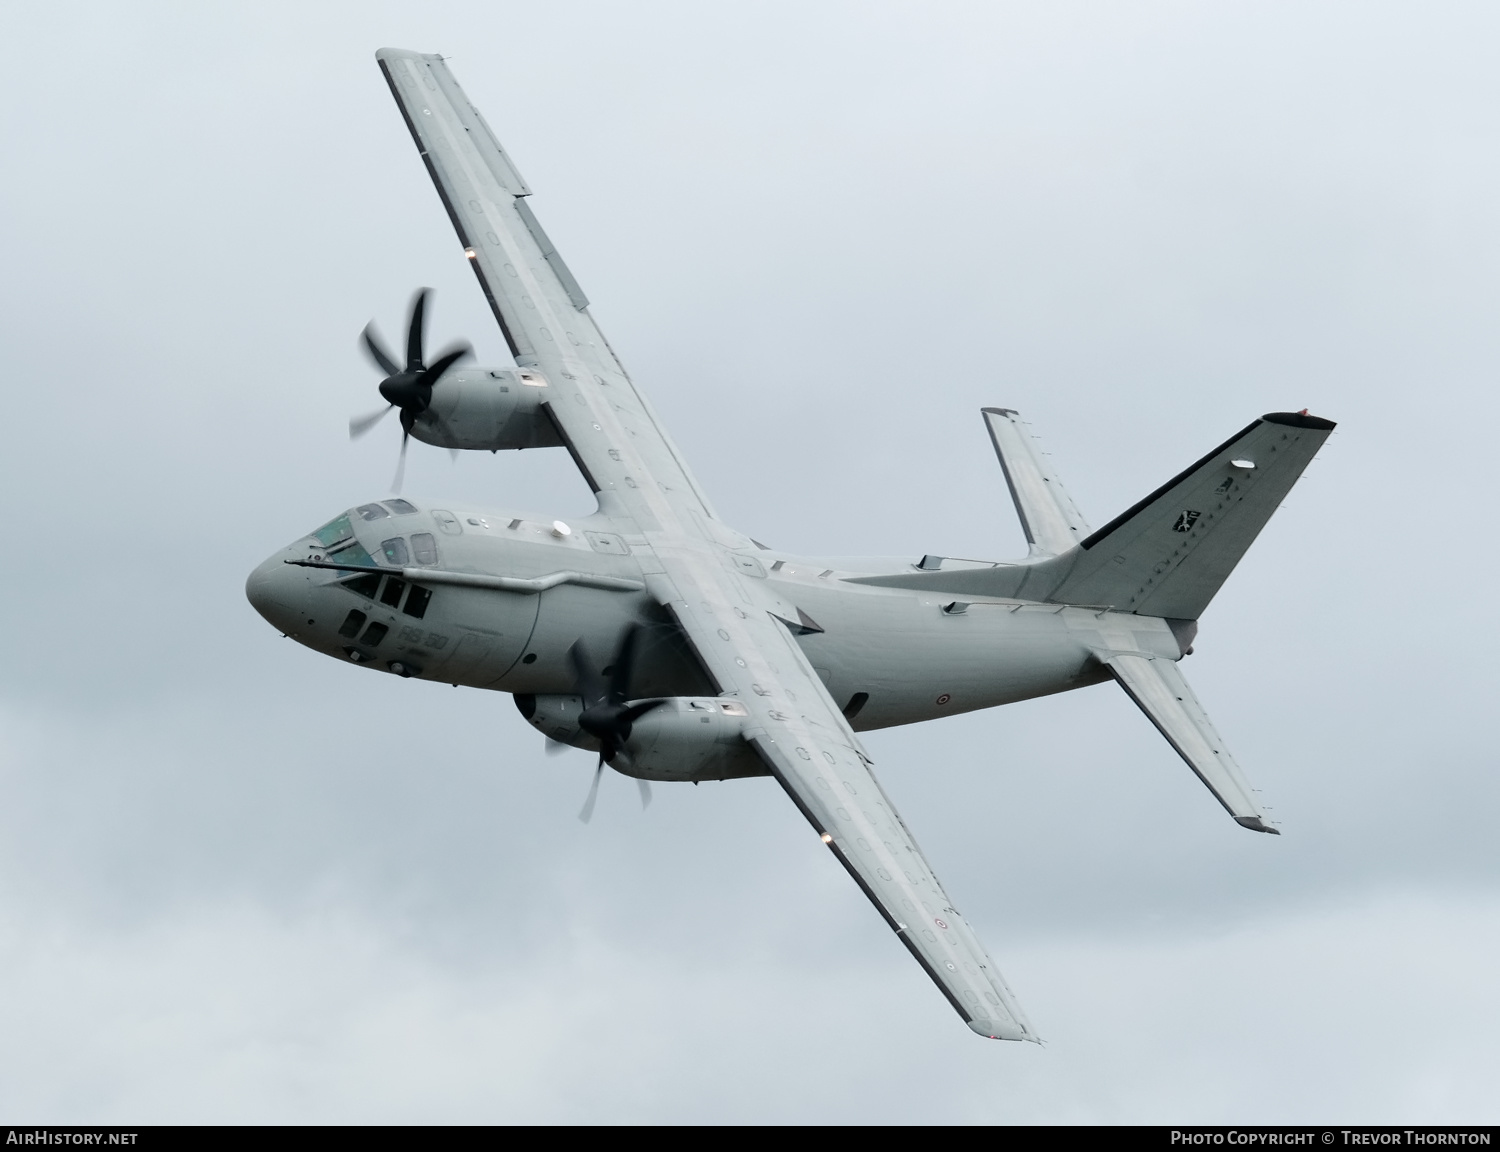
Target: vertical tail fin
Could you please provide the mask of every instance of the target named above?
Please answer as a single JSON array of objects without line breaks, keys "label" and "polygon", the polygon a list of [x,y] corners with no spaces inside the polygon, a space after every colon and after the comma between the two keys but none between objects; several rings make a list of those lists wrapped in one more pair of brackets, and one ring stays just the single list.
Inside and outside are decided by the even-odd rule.
[{"label": "vertical tail fin", "polygon": [[1335,427],[1333,422],[1303,413],[1272,413],[1259,419],[1082,542],[1066,574],[1046,598],[1055,602],[1106,605],[1136,614],[1190,620],[1198,618]]}]

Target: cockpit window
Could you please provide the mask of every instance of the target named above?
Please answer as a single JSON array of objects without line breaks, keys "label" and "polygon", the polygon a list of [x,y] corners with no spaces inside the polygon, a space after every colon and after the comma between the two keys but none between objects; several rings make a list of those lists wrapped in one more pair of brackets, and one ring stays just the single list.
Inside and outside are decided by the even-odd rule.
[{"label": "cockpit window", "polygon": [[353,639],[366,622],[367,618],[366,614],[356,609],[350,611],[338,631],[341,636]]},{"label": "cockpit window", "polygon": [[374,600],[382,578],[377,573],[364,573],[352,579],[342,581],[342,586],[353,592],[368,599]]},{"label": "cockpit window", "polygon": [[362,643],[370,647],[378,646],[389,631],[388,625],[373,621],[368,627],[361,639]]},{"label": "cockpit window", "polygon": [[387,581],[386,586],[380,597],[381,603],[394,607],[399,605],[402,594],[407,586],[405,582],[392,576]]},{"label": "cockpit window", "polygon": [[382,552],[387,563],[397,566],[406,566],[409,560],[408,548],[404,538],[398,537],[382,541]]},{"label": "cockpit window", "polygon": [[403,611],[408,615],[417,619],[423,618],[432,596],[432,590],[413,585]]},{"label": "cockpit window", "polygon": [[329,547],[353,536],[353,532],[349,516],[345,514],[311,533],[325,548]]},{"label": "cockpit window", "polygon": [[329,558],[339,563],[360,566],[374,566],[374,559],[369,554],[357,541],[351,540],[347,545],[330,551]]},{"label": "cockpit window", "polygon": [[427,566],[435,565],[438,560],[435,536],[430,533],[414,533],[411,537],[412,550],[417,564]]},{"label": "cockpit window", "polygon": [[409,502],[403,499],[397,498],[393,498],[383,502],[385,506],[393,512],[399,514],[410,514],[418,512],[417,508]]},{"label": "cockpit window", "polygon": [[372,521],[389,516],[389,512],[381,505],[376,503],[359,506],[356,510],[365,521]]}]

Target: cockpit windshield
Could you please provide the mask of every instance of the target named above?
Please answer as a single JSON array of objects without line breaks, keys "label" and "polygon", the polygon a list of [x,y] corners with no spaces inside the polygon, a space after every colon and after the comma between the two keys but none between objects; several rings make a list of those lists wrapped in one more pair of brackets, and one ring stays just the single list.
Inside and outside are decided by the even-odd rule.
[{"label": "cockpit windshield", "polygon": [[328,558],[337,562],[359,566],[374,566],[375,561],[355,538],[350,514],[346,513],[310,534],[325,549]]},{"label": "cockpit windshield", "polygon": [[333,550],[328,553],[328,558],[334,562],[361,567],[375,567],[375,559],[356,541],[352,540],[345,545]]},{"label": "cockpit windshield", "polygon": [[310,534],[326,548],[331,548],[340,543],[353,538],[353,531],[350,518],[346,513]]}]

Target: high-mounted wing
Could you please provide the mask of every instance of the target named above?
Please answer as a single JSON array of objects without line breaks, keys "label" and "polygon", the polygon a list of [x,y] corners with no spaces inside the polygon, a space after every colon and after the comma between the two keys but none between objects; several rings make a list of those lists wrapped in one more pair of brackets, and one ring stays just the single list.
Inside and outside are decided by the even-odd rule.
[{"label": "high-mounted wing", "polygon": [[[525,201],[531,192],[486,124],[455,81],[441,56],[382,48],[377,59],[516,361],[522,367],[540,367],[543,381],[554,390],[550,409],[586,478],[596,490],[618,489],[631,505],[626,477],[634,484],[647,461],[658,489],[682,510],[714,514],[644,397],[638,394],[587,310],[588,301]],[[582,459],[587,431],[604,431],[578,406],[612,410],[631,445],[641,447],[643,456],[633,462],[602,452],[602,459]]]},{"label": "high-mounted wing", "polygon": [[795,609],[780,601],[765,581],[732,569],[715,550],[662,544],[656,550],[666,572],[646,578],[657,598],[671,609],[723,693],[739,697],[751,713],[746,736],[789,796],[973,1031],[992,1038],[1038,1041],[997,968],[939,883],[896,810],[876,780],[857,740],[784,622],[796,618]]},{"label": "high-mounted wing", "polygon": [[1036,1040],[996,969],[944,892],[871,772],[851,729],[781,620],[798,620],[797,610],[773,590],[748,538],[721,523],[587,312],[586,298],[525,202],[531,192],[438,56],[386,49],[376,55],[518,363],[533,370],[551,416],[605,512],[618,520],[656,598],[673,612],[722,694],[737,696],[749,710],[747,737],[780,783],[972,1029],[989,1037]]}]

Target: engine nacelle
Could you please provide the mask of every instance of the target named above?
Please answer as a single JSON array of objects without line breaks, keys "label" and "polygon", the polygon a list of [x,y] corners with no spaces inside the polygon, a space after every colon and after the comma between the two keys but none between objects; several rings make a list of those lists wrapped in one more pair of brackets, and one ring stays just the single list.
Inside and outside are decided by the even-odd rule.
[{"label": "engine nacelle", "polygon": [[532,368],[504,369],[471,367],[449,369],[433,388],[429,408],[417,418],[411,432],[415,438],[440,447],[474,450],[520,449],[564,446],[556,427],[541,405],[550,392],[542,375]]},{"label": "engine nacelle", "polygon": [[[649,780],[680,781],[720,780],[770,774],[759,757],[744,741],[743,731],[749,715],[743,704],[735,699],[706,697],[673,697],[635,721],[623,756],[617,756],[611,767],[627,775]],[[516,695],[518,709],[533,726],[555,741],[597,753],[600,744],[577,724],[584,703],[579,695]]]}]

